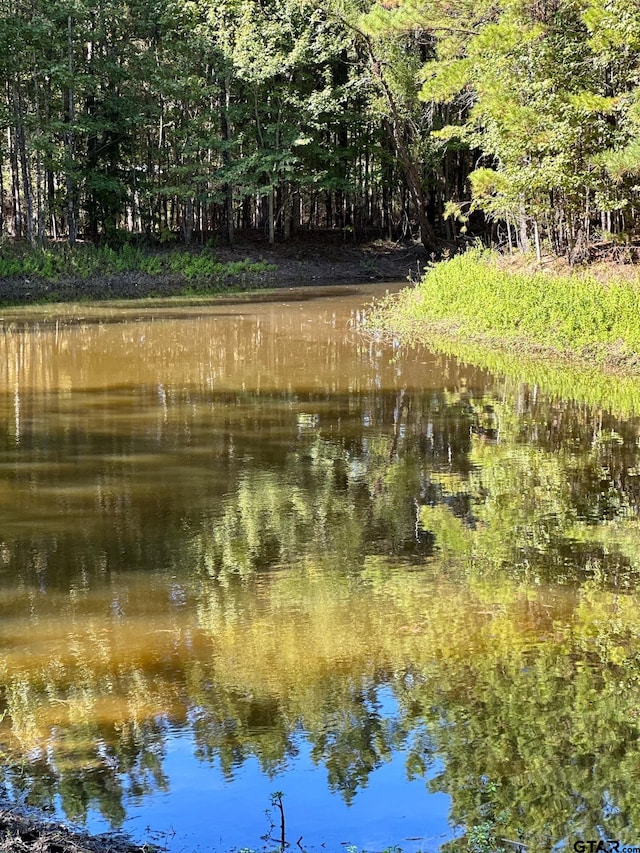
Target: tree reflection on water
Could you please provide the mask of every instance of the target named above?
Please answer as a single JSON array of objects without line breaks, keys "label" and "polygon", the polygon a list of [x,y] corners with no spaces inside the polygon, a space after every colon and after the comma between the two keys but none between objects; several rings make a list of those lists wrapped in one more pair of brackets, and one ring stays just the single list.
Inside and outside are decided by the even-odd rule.
[{"label": "tree reflection on water", "polygon": [[[31,804],[50,807],[58,800],[66,816],[79,820],[96,808],[116,826],[149,794],[168,790],[165,756],[176,730],[190,731],[199,761],[214,763],[230,781],[251,757],[269,778],[295,763],[302,737],[315,764],[325,769],[328,787],[351,803],[378,768],[402,751],[408,777],[428,776],[428,787],[451,796],[451,824],[489,827],[497,838],[521,839],[535,849],[548,849],[561,839],[638,836],[640,661],[638,420],[615,420],[579,404],[548,400],[520,384],[493,386],[485,373],[454,381],[455,362],[433,356],[443,387],[294,392],[206,392],[197,388],[140,391],[134,412],[123,388],[111,400],[91,392],[82,429],[63,406],[53,418],[50,398],[22,402],[19,458],[12,426],[2,450],[0,499],[8,510],[0,555],[4,784]],[[114,404],[121,431],[99,423]]]}]

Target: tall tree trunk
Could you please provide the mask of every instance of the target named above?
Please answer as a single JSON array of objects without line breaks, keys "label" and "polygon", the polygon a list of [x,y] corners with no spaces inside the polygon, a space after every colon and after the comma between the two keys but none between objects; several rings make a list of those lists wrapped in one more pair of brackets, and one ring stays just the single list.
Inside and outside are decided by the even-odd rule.
[{"label": "tall tree trunk", "polygon": [[527,227],[527,220],[525,214],[521,212],[519,226],[519,237],[520,249],[525,254],[529,252],[530,246]]},{"label": "tall tree trunk", "polygon": [[[229,149],[230,137],[228,114],[230,103],[230,84],[228,79],[223,77],[221,83],[221,92],[222,100],[220,112],[222,147],[222,159],[223,165],[227,170],[230,164],[231,158]],[[227,179],[224,186],[225,198],[226,238],[229,245],[233,245],[234,239],[234,219],[233,186],[231,182]]]},{"label": "tall tree trunk", "polygon": [[188,246],[191,244],[194,225],[194,209],[193,200],[190,196],[182,206],[181,204],[181,230],[184,243]]},{"label": "tall tree trunk", "polygon": [[16,176],[18,180],[18,187],[22,183],[22,196],[24,200],[24,217],[21,229],[21,236],[26,236],[30,243],[34,243],[33,216],[33,205],[32,188],[25,128],[24,101],[19,79],[15,79],[11,87],[11,101],[13,116],[15,146],[16,150]]},{"label": "tall tree trunk", "polygon": [[288,182],[285,182],[282,188],[282,202],[281,206],[282,214],[283,239],[286,241],[290,238],[291,234],[292,204],[292,195],[291,188]]},{"label": "tall tree trunk", "polygon": [[22,209],[18,163],[17,147],[15,143],[15,128],[7,130],[7,140],[9,153],[11,182],[12,208],[12,231],[15,238],[22,238],[23,234]]},{"label": "tall tree trunk", "polygon": [[275,194],[273,186],[271,186],[267,197],[268,207],[267,211],[268,221],[268,239],[270,247],[275,245],[275,200],[274,198]]},{"label": "tall tree trunk", "polygon": [[5,199],[4,167],[4,159],[2,150],[0,147],[0,241],[4,235],[5,221],[4,222]]},{"label": "tall tree trunk", "polygon": [[391,120],[385,124],[390,131],[407,186],[411,195],[415,207],[419,225],[421,241],[426,249],[433,251],[438,247],[435,232],[426,215],[426,200],[418,165],[408,148],[404,135],[403,122],[398,109],[395,98],[384,76],[381,64],[376,57],[371,38],[361,33],[365,40],[374,74],[378,80],[383,91],[391,116]]},{"label": "tall tree trunk", "polygon": [[64,135],[66,151],[65,179],[67,198],[67,223],[68,241],[70,245],[74,245],[77,239],[76,189],[74,176],[75,154],[74,124],[75,120],[75,94],[73,86],[73,74],[74,70],[73,55],[73,22],[70,14],[67,19],[68,53],[67,62],[68,60],[69,85],[66,91],[66,115],[67,129]]},{"label": "tall tree trunk", "polygon": [[47,207],[49,214],[49,223],[51,237],[56,240],[58,236],[58,227],[55,203],[55,177],[54,172],[50,169],[46,169],[46,180]]},{"label": "tall tree trunk", "polygon": [[293,191],[292,200],[291,227],[291,233],[295,235],[299,230],[301,218],[301,198],[299,189],[295,188]]}]

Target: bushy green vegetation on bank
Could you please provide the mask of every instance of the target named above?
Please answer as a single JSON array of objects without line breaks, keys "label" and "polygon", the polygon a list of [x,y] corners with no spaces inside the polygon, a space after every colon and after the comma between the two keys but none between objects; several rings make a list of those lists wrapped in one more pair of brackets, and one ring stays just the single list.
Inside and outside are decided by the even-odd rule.
[{"label": "bushy green vegetation on bank", "polygon": [[408,342],[433,340],[437,335],[469,340],[500,350],[517,348],[526,354],[541,351],[587,359],[593,364],[637,370],[640,347],[640,287],[638,282],[616,279],[603,283],[587,272],[572,272],[567,275],[514,271],[504,267],[495,253],[474,250],[434,266],[415,288],[408,289],[378,304],[367,320],[369,328],[396,334]]},{"label": "bushy green vegetation on bank", "polygon": [[220,282],[230,278],[244,275],[255,276],[275,271],[276,265],[262,261],[252,261],[248,258],[239,261],[223,262],[217,260],[214,250],[208,248],[196,253],[177,249],[161,252],[151,252],[141,247],[127,244],[118,249],[90,244],[78,245],[72,248],[67,245],[55,245],[45,248],[36,248],[7,244],[0,249],[0,278],[7,278],[36,276],[53,282],[72,277],[83,280],[91,277],[127,273],[141,273],[154,276],[167,275],[177,275],[192,281],[211,279]]}]

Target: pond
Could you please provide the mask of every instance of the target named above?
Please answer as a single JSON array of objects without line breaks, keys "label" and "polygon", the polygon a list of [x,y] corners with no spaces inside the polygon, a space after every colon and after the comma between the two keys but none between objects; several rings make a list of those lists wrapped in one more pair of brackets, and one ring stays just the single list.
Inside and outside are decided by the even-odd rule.
[{"label": "pond", "polygon": [[82,322],[4,320],[0,335],[0,632],[2,785],[11,798],[102,832],[113,827],[162,844],[169,852],[277,848],[282,835],[280,803],[288,842],[305,850],[510,850],[519,839],[537,851],[603,837],[640,845],[640,595],[640,420],[545,394],[544,388],[499,376],[423,348],[409,351],[359,335],[354,328],[370,298],[384,287],[286,293],[281,301],[111,312],[88,309]]}]

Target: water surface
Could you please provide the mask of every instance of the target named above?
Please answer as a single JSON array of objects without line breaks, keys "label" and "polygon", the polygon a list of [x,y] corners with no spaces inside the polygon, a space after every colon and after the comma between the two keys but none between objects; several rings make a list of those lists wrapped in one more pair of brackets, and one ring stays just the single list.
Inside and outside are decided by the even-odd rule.
[{"label": "water surface", "polygon": [[536,849],[601,836],[639,842],[640,609],[638,603],[640,466],[639,421],[545,395],[543,388],[500,377],[427,350],[408,351],[357,335],[353,327],[375,288],[306,292],[304,300],[88,316],[84,322],[5,322],[0,334],[0,630],[5,788],[16,798],[100,830],[119,826],[144,839],[150,830],[171,851],[274,847],[281,827],[271,795],[282,791],[289,841],[310,848],[351,844],[372,852],[397,843],[407,850],[466,849],[461,830],[526,841]]}]

